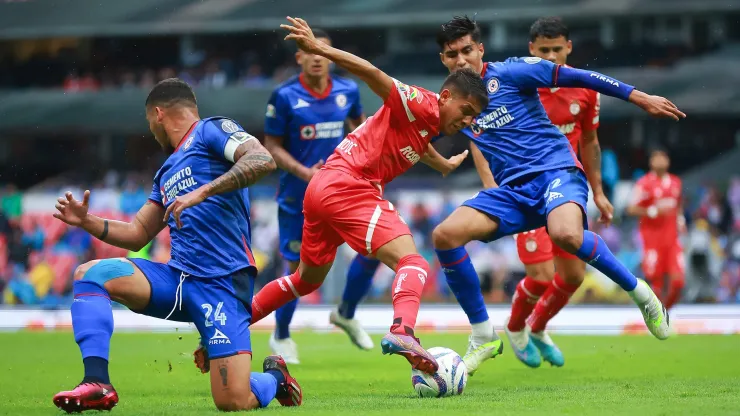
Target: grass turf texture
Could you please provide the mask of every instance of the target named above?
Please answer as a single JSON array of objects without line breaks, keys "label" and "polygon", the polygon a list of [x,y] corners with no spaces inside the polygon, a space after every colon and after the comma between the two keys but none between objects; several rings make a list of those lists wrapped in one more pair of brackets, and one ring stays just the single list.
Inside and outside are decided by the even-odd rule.
[{"label": "grass turf texture", "polygon": [[[402,357],[380,355],[379,336],[373,336],[377,346],[373,352],[363,352],[352,346],[342,333],[320,334],[303,332],[295,334],[303,364],[290,367],[304,389],[304,405],[299,408],[281,408],[276,401],[260,413],[328,415],[366,414],[391,415],[399,414],[532,415],[582,414],[615,415],[719,415],[740,414],[740,336],[680,336],[661,342],[647,336],[598,337],[592,336],[557,336],[556,340],[567,358],[565,368],[554,368],[546,364],[534,371],[519,363],[506,345],[503,356],[485,363],[476,375],[470,378],[463,396],[440,399],[420,399],[415,396],[410,380],[410,367]],[[200,374],[193,365],[190,354],[197,341],[195,333],[118,333],[112,339],[111,378],[122,399],[111,415],[189,415],[220,414],[212,404],[208,376]],[[52,403],[52,396],[59,391],[73,388],[82,378],[82,367],[79,352],[70,332],[42,333],[0,333],[2,352],[0,387],[0,415],[48,415],[63,414]],[[422,333],[421,338],[425,346],[446,346],[460,353],[465,351],[467,338],[465,334]],[[254,357],[259,369],[267,352],[268,333],[253,334]]]}]

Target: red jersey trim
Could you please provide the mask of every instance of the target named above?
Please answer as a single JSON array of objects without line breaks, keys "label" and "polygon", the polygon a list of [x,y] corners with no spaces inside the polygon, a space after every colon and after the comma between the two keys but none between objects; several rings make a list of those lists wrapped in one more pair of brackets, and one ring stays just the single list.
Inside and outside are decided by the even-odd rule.
[{"label": "red jersey trim", "polygon": [[489,63],[485,62],[483,63],[483,67],[481,71],[481,78],[485,78],[486,73],[487,73],[488,64]]},{"label": "red jersey trim", "polygon": [[242,240],[245,251],[246,254],[251,264],[255,267],[256,267],[256,263],[254,258],[247,244],[245,236],[242,233]]},{"label": "red jersey trim", "polygon": [[319,93],[312,89],[308,84],[305,79],[304,73],[299,74],[299,81],[303,88],[311,95],[315,98],[319,99],[323,99],[327,98],[330,94],[332,90],[333,86],[333,82],[331,77],[328,77],[328,81],[327,86],[323,92]]},{"label": "red jersey trim", "polygon": [[557,86],[558,84],[559,68],[560,70],[561,65],[556,65],[553,71],[553,86]]},{"label": "red jersey trim", "polygon": [[177,152],[183,144],[184,143],[186,138],[191,134],[195,127],[199,122],[201,120],[197,120],[199,121],[194,122],[189,129],[184,135],[179,142],[174,152]]}]

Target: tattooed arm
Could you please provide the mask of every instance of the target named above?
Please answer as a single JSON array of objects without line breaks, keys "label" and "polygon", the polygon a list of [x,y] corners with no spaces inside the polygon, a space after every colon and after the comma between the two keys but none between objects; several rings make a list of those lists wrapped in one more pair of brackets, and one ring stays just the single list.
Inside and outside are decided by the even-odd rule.
[{"label": "tattooed arm", "polygon": [[249,140],[239,145],[236,150],[234,156],[235,163],[230,170],[210,183],[206,185],[206,193],[205,197],[208,197],[229,192],[250,186],[273,171],[277,168],[276,164],[271,155],[257,140]]},{"label": "tattooed arm", "polygon": [[275,162],[270,154],[256,139],[252,138],[240,144],[235,150],[233,159],[235,162],[231,169],[211,182],[185,195],[177,197],[168,207],[164,215],[164,222],[168,219],[170,214],[173,214],[178,228],[182,227],[180,216],[184,209],[198,204],[207,198],[216,195],[229,192],[250,186],[276,169]]}]

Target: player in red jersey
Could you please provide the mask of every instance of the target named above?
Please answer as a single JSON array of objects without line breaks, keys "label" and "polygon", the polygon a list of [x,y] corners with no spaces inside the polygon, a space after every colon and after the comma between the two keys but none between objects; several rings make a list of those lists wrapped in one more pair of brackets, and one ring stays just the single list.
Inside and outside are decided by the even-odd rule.
[{"label": "player in red jersey", "polygon": [[[684,259],[682,247],[679,238],[680,233],[685,232],[685,219],[683,215],[682,192],[682,181],[676,176],[668,173],[670,158],[664,150],[653,150],[649,160],[650,172],[638,180],[634,188],[632,202],[626,211],[631,215],[639,217],[639,231],[643,245],[642,267],[645,277],[666,308],[671,308],[679,299],[685,283]],[[664,279],[668,276],[669,286],[664,293]]]},{"label": "player in red jersey", "polygon": [[365,60],[316,40],[305,20],[289,18],[291,25],[280,25],[291,32],[284,39],[295,40],[301,50],[325,57],[359,77],[384,101],[383,106],[340,143],[333,154],[311,180],[306,191],[303,210],[305,217],[299,267],[295,273],[278,279],[265,286],[253,299],[253,323],[295,298],[309,294],[320,286],[334,261],[337,248],[345,242],[360,254],[377,258],[397,272],[392,288],[394,319],[390,331],[381,342],[383,354],[401,354],[417,369],[430,373],[436,372],[438,366],[434,357],[422,348],[414,332],[421,294],[429,269],[427,261],[417,253],[409,228],[396,211],[391,203],[383,198],[383,186],[421,160],[445,175],[457,167],[467,155],[467,151],[448,160],[437,153],[429,143],[438,134],[451,135],[470,125],[474,119],[488,104],[488,95],[479,74],[468,70],[454,72],[445,80],[439,95],[418,87],[406,85],[392,78]]},{"label": "player in red jersey", "polygon": [[[564,307],[583,281],[585,276],[585,263],[575,256],[564,251],[551,241],[546,229],[542,228],[515,235],[519,257],[525,266],[526,276],[518,285],[512,303],[512,312],[505,328],[510,340],[523,351],[530,339],[538,349],[521,361],[532,367],[539,367],[542,359],[556,366],[564,366],[564,357],[545,330],[548,321]],[[594,195],[594,201],[601,213],[601,220],[607,224],[612,220],[613,208],[602,188],[601,169],[601,153],[597,135],[599,120],[600,94],[594,91],[581,88],[538,88],[540,99],[551,121],[568,139],[573,150],[580,153],[585,171]],[[559,17],[540,18],[531,26],[529,49],[531,55],[562,65],[566,64],[567,58],[572,50],[572,42],[569,38],[569,30]]]}]

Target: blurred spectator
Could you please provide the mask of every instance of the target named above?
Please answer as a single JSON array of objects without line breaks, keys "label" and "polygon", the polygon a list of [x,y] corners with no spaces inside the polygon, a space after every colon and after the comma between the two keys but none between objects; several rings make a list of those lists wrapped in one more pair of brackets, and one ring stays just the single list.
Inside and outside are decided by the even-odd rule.
[{"label": "blurred spectator", "polygon": [[262,67],[256,63],[249,66],[246,72],[242,77],[241,83],[247,87],[262,87],[268,84],[270,80],[263,72]]},{"label": "blurred spectator", "polygon": [[607,148],[602,151],[602,181],[605,195],[611,200],[614,195],[614,189],[620,177],[619,166],[616,154],[613,150]]},{"label": "blurred spectator", "polygon": [[14,184],[7,184],[0,193],[0,208],[7,218],[11,220],[17,219],[22,214],[22,195],[18,190]]},{"label": "blurred spectator", "polygon": [[134,214],[146,203],[148,196],[143,187],[136,183],[132,178],[126,181],[126,186],[120,197],[120,210],[123,214],[132,215]]},{"label": "blurred spectator", "polygon": [[210,60],[206,66],[205,74],[202,80],[202,85],[213,88],[222,88],[226,86],[228,80],[226,72],[221,69],[218,64],[215,60]]}]

